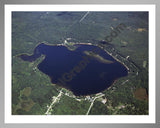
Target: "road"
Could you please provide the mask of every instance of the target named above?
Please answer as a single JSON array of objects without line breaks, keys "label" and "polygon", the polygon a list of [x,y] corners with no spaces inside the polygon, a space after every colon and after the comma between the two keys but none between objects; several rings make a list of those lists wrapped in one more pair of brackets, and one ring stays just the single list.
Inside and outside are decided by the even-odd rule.
[{"label": "road", "polygon": [[92,101],[90,106],[86,114],[87,115],[88,115],[92,107],[94,102],[96,99],[101,97],[105,95],[103,94],[100,95],[96,97],[94,97],[93,101]]},{"label": "road", "polygon": [[62,93],[62,89],[61,89],[59,94],[58,95],[54,100],[53,98],[53,101],[49,107],[48,108],[45,114],[48,115],[49,115],[49,113],[54,103],[55,104],[57,101],[61,96],[63,92]]},{"label": "road", "polygon": [[89,14],[89,10],[88,12],[86,12],[84,16],[78,21],[81,22],[82,22],[87,15]]}]

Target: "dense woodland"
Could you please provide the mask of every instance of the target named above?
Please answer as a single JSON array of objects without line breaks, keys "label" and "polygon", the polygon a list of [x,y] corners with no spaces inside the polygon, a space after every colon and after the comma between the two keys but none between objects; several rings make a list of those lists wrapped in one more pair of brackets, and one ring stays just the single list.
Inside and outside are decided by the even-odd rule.
[{"label": "dense woodland", "polygon": [[[149,89],[148,82],[148,12],[89,12],[85,19],[80,22],[80,19],[84,16],[86,12],[12,12],[12,114],[17,115],[43,115],[47,111],[47,107],[52,101],[52,97],[58,95],[61,87],[52,84],[49,77],[44,74],[37,69],[37,65],[45,58],[42,56],[33,62],[24,61],[17,56],[23,53],[32,54],[36,46],[40,43],[59,44],[63,43],[67,38],[71,38],[70,42],[81,43],[79,42],[97,44],[102,40],[105,40],[108,35],[113,31],[115,27],[122,23],[126,25],[126,28],[115,37],[110,44],[106,44],[106,49],[111,50],[113,47],[116,53],[126,58],[128,56],[128,66],[132,63],[137,67],[136,72],[129,73],[127,77],[120,78],[109,88],[102,92],[107,101],[104,105],[100,99],[96,99],[92,108],[89,114],[94,115],[144,115],[148,114],[148,93]],[[51,114],[56,115],[85,115],[91,103],[89,100],[85,100],[85,97],[76,97],[82,100],[78,101],[74,98],[69,97],[63,94],[61,98],[55,105],[54,103]],[[94,97],[95,95],[90,96]]]}]

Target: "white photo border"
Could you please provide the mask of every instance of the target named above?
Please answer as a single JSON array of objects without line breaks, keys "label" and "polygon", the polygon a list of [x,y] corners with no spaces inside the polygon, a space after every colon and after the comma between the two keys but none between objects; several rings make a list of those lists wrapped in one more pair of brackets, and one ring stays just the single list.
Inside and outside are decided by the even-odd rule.
[{"label": "white photo border", "polygon": [[[5,123],[154,123],[156,122],[155,115],[156,110],[155,107],[155,77],[156,79],[155,72],[155,5],[152,4],[148,5],[98,5],[100,4],[94,5],[41,5],[17,5],[13,4],[15,5],[5,5],[5,49],[5,91],[5,107],[4,105],[5,111]],[[83,115],[73,115],[69,116],[67,115],[63,116],[59,115],[14,115],[11,114],[11,76],[12,72],[11,65],[11,29],[11,25],[12,21],[11,16],[12,11],[148,11],[149,13],[149,115],[107,115],[97,116],[87,115],[89,116]]]}]

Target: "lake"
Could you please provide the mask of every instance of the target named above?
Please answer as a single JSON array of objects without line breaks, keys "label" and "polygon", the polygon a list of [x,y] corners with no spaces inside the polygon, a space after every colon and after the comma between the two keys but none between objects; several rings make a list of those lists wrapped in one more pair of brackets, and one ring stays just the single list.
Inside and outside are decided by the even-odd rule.
[{"label": "lake", "polygon": [[121,77],[127,76],[128,74],[126,67],[119,62],[117,61],[103,50],[96,46],[79,44],[75,45],[76,49],[72,50],[69,50],[66,46],[58,45],[60,46],[54,45],[49,45],[42,43],[41,42],[34,50],[34,51],[33,55],[21,54],[19,57],[25,61],[30,61],[30,62],[34,61],[42,55],[46,56],[45,57],[37,66],[39,70],[47,75],[51,78],[51,82],[69,90],[73,92],[74,95],[79,96],[95,94],[103,91],[109,87],[114,83],[114,81]]}]

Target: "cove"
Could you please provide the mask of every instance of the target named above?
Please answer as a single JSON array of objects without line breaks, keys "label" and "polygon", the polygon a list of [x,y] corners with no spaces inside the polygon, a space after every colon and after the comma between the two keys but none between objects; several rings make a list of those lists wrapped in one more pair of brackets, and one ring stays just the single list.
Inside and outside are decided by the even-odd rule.
[{"label": "cove", "polygon": [[34,53],[32,55],[22,54],[19,56],[22,60],[27,61],[33,62],[34,61],[42,55],[46,57],[38,64],[37,68],[42,72],[49,76],[53,84],[56,84],[73,92],[74,95],[79,96],[89,95],[98,93],[103,91],[109,87],[114,83],[114,81],[121,77],[127,76],[128,74],[126,67],[112,57],[99,47],[92,45],[76,44],[76,49],[72,50],[69,50],[66,46],[60,45],[49,45],[42,43],[41,43],[34,49]]}]

